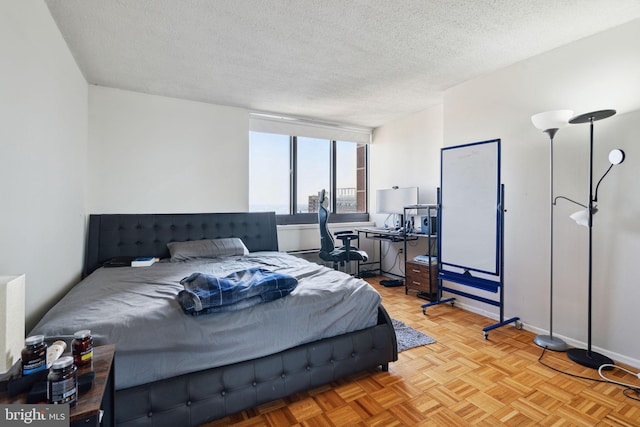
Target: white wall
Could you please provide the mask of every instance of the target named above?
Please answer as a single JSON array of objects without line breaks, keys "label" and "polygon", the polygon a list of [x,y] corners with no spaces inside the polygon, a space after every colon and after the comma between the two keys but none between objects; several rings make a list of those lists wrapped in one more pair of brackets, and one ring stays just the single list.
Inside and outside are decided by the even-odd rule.
[{"label": "white wall", "polygon": [[[205,212],[248,211],[249,147],[249,123],[247,110],[143,94],[129,91],[95,86],[89,86],[89,180],[88,213]],[[319,247],[319,230],[317,225],[278,226],[280,249],[284,251],[307,250]],[[363,242],[363,250],[372,249],[370,242]],[[331,226],[336,230],[343,228]]]},{"label": "white wall", "polygon": [[248,136],[249,122],[246,110],[95,86],[89,86],[89,180],[88,213],[164,213],[187,212],[231,212],[248,210]]},{"label": "white wall", "polygon": [[0,82],[0,157],[2,164],[0,171],[0,275],[26,273],[26,326],[28,332],[44,311],[67,289],[78,280],[82,263],[84,243],[84,215],[86,168],[87,107],[87,85],[43,1],[0,1],[0,50],[2,57],[2,78]]},{"label": "white wall", "polygon": [[[610,149],[618,147],[626,151],[627,160],[614,169],[601,185],[598,204],[600,211],[594,219],[594,260],[593,348],[620,361],[640,367],[640,345],[635,324],[631,319],[640,294],[632,257],[640,250],[640,195],[635,187],[640,166],[640,127],[640,51],[636,48],[640,35],[640,21],[636,21],[571,44],[445,91],[443,110],[443,146],[449,146],[495,138],[502,138],[502,180],[505,185],[505,273],[506,317],[519,315],[527,328],[537,333],[547,332],[549,322],[549,143],[547,135],[534,128],[529,118],[535,113],[557,109],[573,109],[577,114],[608,108],[618,109],[618,115],[595,123],[594,173],[596,181],[608,166],[607,155]],[[584,348],[587,340],[587,229],[576,225],[566,217],[577,209],[567,202],[559,201],[555,211],[554,306],[554,335],[564,338],[571,344]],[[588,125],[582,124],[561,129],[555,137],[555,186],[557,195],[564,195],[586,203],[588,198]],[[408,129],[392,129],[386,139],[401,145],[405,134],[415,132],[429,148],[431,136],[419,123],[407,123]],[[458,297],[460,305],[497,318],[497,308]],[[392,184],[394,179],[402,180],[414,174],[406,168],[386,177],[384,184]],[[434,156],[424,169],[439,168],[439,158]],[[414,156],[407,154],[406,160],[412,161]],[[374,165],[384,160],[376,158]]]},{"label": "white wall", "polygon": [[[394,121],[375,129],[370,150],[369,208],[371,213],[371,219],[379,226],[383,226],[387,215],[375,214],[376,198],[376,190],[394,187],[419,187],[419,203],[436,203],[436,191],[439,184],[439,161],[443,138],[443,107],[441,105]],[[404,273],[403,257],[397,251],[403,247],[402,243],[391,243],[385,242],[382,247],[383,257],[383,269],[400,275]],[[410,245],[407,252],[410,258],[419,253],[426,253],[426,240]],[[376,258],[381,255],[376,250]]]}]

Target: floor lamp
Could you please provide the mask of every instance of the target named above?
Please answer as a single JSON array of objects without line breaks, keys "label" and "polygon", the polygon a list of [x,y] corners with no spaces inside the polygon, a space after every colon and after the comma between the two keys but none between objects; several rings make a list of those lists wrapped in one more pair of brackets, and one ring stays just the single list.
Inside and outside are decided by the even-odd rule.
[{"label": "floor lamp", "polygon": [[624,151],[615,149],[610,153],[609,158],[611,165],[599,181],[596,187],[594,197],[593,178],[593,156],[594,134],[594,122],[612,116],[617,112],[614,110],[600,110],[576,116],[570,119],[569,123],[573,124],[590,123],[590,150],[589,159],[590,163],[589,170],[589,199],[587,208],[572,215],[573,219],[580,224],[581,222],[580,216],[586,217],[586,224],[589,230],[588,235],[588,332],[587,349],[570,348],[567,352],[567,356],[573,361],[587,367],[597,369],[604,364],[614,364],[613,360],[608,357],[593,351],[592,350],[592,249],[592,234],[593,216],[597,210],[593,203],[597,201],[597,188],[604,177],[611,169],[613,165],[621,163],[624,159]]},{"label": "floor lamp", "polygon": [[559,129],[569,124],[569,120],[573,115],[573,111],[569,110],[557,110],[540,113],[531,117],[532,122],[535,127],[548,134],[550,142],[550,201],[549,205],[550,227],[550,272],[549,283],[550,287],[549,320],[549,335],[539,335],[534,338],[534,343],[541,347],[556,351],[567,351],[568,345],[562,340],[553,336],[553,261],[554,257],[553,252],[553,234],[554,209],[553,154],[553,140],[555,135]]}]

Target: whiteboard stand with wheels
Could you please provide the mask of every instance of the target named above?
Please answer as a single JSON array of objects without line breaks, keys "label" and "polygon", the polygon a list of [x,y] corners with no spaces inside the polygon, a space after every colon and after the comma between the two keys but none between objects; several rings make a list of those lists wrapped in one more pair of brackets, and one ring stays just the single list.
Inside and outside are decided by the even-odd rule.
[{"label": "whiteboard stand with wheels", "polygon": [[[483,328],[484,339],[488,338],[489,331],[513,322],[519,330],[522,326],[518,316],[504,319],[504,212],[504,186],[500,181],[500,138],[481,142],[441,148],[441,184],[438,194],[438,249],[437,253],[438,271],[438,284],[437,301],[421,305],[424,315],[428,307],[445,303],[454,304],[455,298],[442,298],[443,291],[499,307],[499,322]],[[499,294],[497,299],[482,296],[487,293]],[[444,285],[445,281],[462,286]]]}]

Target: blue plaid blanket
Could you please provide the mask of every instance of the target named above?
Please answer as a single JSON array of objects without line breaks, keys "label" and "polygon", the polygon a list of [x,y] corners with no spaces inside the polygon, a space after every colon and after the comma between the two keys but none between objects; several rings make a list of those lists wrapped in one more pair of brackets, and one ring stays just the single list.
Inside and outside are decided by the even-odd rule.
[{"label": "blue plaid blanket", "polygon": [[180,283],[184,286],[184,290],[179,292],[177,298],[185,313],[195,315],[232,311],[243,309],[262,303],[276,300],[287,295],[296,288],[298,281],[294,277],[260,268],[252,268],[232,273],[224,277],[201,273],[194,273],[182,279]]}]

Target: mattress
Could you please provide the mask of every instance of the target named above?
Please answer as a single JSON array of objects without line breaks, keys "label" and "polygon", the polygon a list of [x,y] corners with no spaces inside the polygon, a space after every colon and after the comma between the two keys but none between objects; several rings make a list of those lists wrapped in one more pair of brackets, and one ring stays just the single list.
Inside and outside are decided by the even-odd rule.
[{"label": "mattress", "polygon": [[[30,333],[70,339],[76,330],[90,329],[96,345],[111,343],[116,344],[115,385],[118,390],[208,368],[223,366],[272,354],[301,344],[374,326],[377,322],[377,311],[382,299],[377,291],[364,281],[281,252],[256,252],[247,255],[179,262],[161,261],[149,267],[99,268],[73,288],[48,312]],[[183,288],[179,281],[196,271],[223,276],[252,267],[258,267],[290,275],[298,279],[298,286],[286,297],[238,311],[195,316],[185,315],[175,297]]]}]

